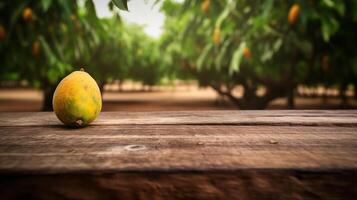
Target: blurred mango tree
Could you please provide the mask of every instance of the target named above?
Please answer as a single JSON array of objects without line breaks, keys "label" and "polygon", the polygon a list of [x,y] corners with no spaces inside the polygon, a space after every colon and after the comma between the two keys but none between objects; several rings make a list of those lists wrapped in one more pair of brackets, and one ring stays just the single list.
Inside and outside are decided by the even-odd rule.
[{"label": "blurred mango tree", "polygon": [[131,24],[133,25],[127,25],[125,31],[126,35],[126,40],[128,44],[126,51],[131,55],[130,64],[130,68],[128,72],[128,77],[132,80],[142,82],[143,85],[148,85],[150,86],[156,84],[160,80],[162,76],[161,69],[159,63],[159,57],[157,45],[155,41],[151,38],[145,34],[142,26]]},{"label": "blurred mango tree", "polygon": [[[14,1],[4,1],[0,2],[0,11],[2,15],[0,23],[0,53],[1,57],[0,80],[25,80],[32,86],[43,90],[44,97],[43,110],[52,110],[52,94],[59,80],[73,70],[88,66],[88,70],[93,72],[101,83],[112,76],[111,63],[116,62],[105,56],[105,52],[112,51],[112,44],[120,40],[119,28],[110,29],[110,21],[105,21],[101,23],[96,14],[92,0],[75,1],[57,0],[59,1],[47,0],[16,0]],[[113,3],[120,6],[119,8],[125,9],[126,4],[126,0],[118,0],[110,3],[113,9]],[[100,55],[96,54],[100,51]]]},{"label": "blurred mango tree", "polygon": [[[181,3],[170,0],[165,0],[161,9],[166,13],[165,36],[172,39],[166,46],[176,48],[181,52],[175,55],[175,59],[180,60],[181,67],[191,72],[199,81],[201,85],[210,86],[221,95],[227,97],[241,109],[263,109],[273,100],[279,97],[287,97],[289,107],[294,107],[294,92],[298,84],[307,84],[312,85],[321,83],[340,87],[342,97],[349,83],[354,83],[356,87],[357,73],[356,51],[354,45],[357,41],[353,30],[357,24],[357,3],[353,1],[324,0],[320,1],[305,0],[285,1],[263,0],[254,1],[246,0],[224,0],[220,1],[206,0],[186,0]],[[243,87],[244,93],[240,96],[234,92],[237,86]]]},{"label": "blurred mango tree", "polygon": [[[163,78],[176,79],[197,79],[201,85],[211,87],[221,95],[229,99],[242,109],[257,109],[264,108],[273,100],[279,97],[287,97],[289,106],[294,107],[294,92],[299,84],[313,85],[322,84],[339,87],[343,98],[348,85],[352,83],[357,91],[357,65],[355,45],[357,39],[354,35],[357,19],[357,3],[353,1],[324,0],[320,1],[306,0],[285,1],[263,0],[254,1],[244,0],[186,0],[180,3],[173,0],[154,0],[162,3],[162,10],[166,17],[163,35],[158,39],[151,38],[144,34],[143,27],[125,24],[121,19],[114,5],[123,10],[128,10],[127,0],[113,0],[108,4],[115,17],[104,19],[98,19],[92,0],[65,1],[41,0],[10,1],[0,2],[0,9],[2,16],[0,23],[0,80],[26,80],[30,86],[43,89],[44,93],[44,110],[51,109],[52,94],[59,80],[72,71],[82,67],[94,76],[102,90],[107,81],[131,79],[150,86],[161,82]],[[237,87],[243,87],[243,94],[235,92]]]}]

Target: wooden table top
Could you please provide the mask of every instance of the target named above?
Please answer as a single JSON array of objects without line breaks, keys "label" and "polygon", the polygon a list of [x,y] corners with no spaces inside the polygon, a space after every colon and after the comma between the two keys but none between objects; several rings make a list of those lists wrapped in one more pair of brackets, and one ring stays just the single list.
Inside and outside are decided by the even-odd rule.
[{"label": "wooden table top", "polygon": [[242,170],[246,169],[263,170],[298,170],[317,171],[340,170],[357,170],[357,111],[302,110],[289,111],[283,110],[274,110],[270,111],[191,111],[169,112],[102,112],[98,119],[88,127],[77,129],[65,128],[52,112],[28,112],[0,113],[0,174],[22,173],[50,174],[63,173],[88,172],[175,171],[189,171]]}]

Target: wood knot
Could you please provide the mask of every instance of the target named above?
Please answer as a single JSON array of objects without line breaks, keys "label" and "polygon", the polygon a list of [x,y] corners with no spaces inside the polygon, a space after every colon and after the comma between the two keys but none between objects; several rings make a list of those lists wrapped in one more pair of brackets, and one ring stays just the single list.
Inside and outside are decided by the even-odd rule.
[{"label": "wood knot", "polygon": [[146,148],[144,145],[128,145],[123,148],[126,150],[131,151],[135,151],[147,149]]},{"label": "wood knot", "polygon": [[278,144],[278,141],[272,139],[268,142],[271,144]]}]

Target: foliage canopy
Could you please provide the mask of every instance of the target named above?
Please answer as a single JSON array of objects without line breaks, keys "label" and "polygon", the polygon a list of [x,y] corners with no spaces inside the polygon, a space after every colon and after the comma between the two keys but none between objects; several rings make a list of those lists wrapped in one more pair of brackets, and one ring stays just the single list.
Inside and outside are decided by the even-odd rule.
[{"label": "foliage canopy", "polygon": [[[346,90],[348,84],[357,85],[357,70],[355,29],[357,21],[357,3],[352,1],[324,0],[320,1],[306,0],[291,0],[287,1],[261,0],[254,1],[246,0],[185,0],[180,3],[173,0],[155,0],[154,4],[159,4],[166,17],[163,35],[158,39],[154,39],[144,34],[143,27],[123,23],[118,13],[118,9],[130,11],[126,0],[112,0],[108,5],[113,13],[113,18],[98,19],[93,1],[89,0],[78,1],[52,0],[16,0],[11,2],[5,1],[0,3],[0,10],[3,14],[0,23],[0,51],[1,57],[0,80],[26,80],[31,86],[44,89],[46,98],[50,100],[53,89],[61,78],[70,72],[83,67],[92,74],[102,87],[107,81],[133,79],[147,85],[159,84],[163,79],[197,79],[202,86],[209,86],[232,101],[241,109],[264,108],[272,100],[278,97],[287,96],[292,102],[295,89],[300,84],[312,85],[321,84],[340,87],[341,91]],[[244,90],[243,96],[238,96],[233,92],[237,86],[242,86]]]}]

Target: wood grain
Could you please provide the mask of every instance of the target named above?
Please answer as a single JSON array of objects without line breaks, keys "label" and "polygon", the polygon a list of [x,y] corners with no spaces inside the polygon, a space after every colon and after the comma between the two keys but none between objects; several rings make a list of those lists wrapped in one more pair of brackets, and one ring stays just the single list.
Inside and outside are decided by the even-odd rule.
[{"label": "wood grain", "polygon": [[[333,111],[309,110],[298,111],[280,110],[273,110],[271,111],[191,111],[163,112],[102,112],[96,121],[93,122],[92,125],[106,125],[143,124],[182,124],[191,125],[195,124],[200,125],[213,125],[217,124],[230,125],[295,125],[318,126],[357,126],[357,111],[355,110],[350,111],[340,110]],[[0,127],[7,126],[41,126],[62,125],[53,112],[3,112],[0,115]]]},{"label": "wood grain", "polygon": [[340,169],[357,168],[357,127],[321,127],[299,126],[258,126],[208,125],[204,126],[190,125],[123,125],[121,126],[93,126],[82,129],[66,129],[61,126],[47,127],[3,127],[0,131],[0,172],[45,172],[49,173],[64,172],[89,171],[100,172],[106,171],[187,170],[208,170],[225,169],[229,170],[244,169],[322,169]]},{"label": "wood grain", "polygon": [[53,113],[0,113],[0,199],[191,199],[354,199],[357,193],[357,111],[260,111],[146,112],[135,113],[123,112],[105,112],[90,126],[79,129],[66,128],[58,121]]},{"label": "wood grain", "polygon": [[147,172],[125,173],[88,174],[65,174],[43,175],[11,175],[3,176],[0,180],[0,199],[98,199],[102,200],[111,199],[155,199],[159,200],[176,199],[180,199],[184,200],[191,199],[216,200],[224,199],[235,200],[270,199],[274,200],[279,199],[299,200],[322,199],[326,200],[333,199],[354,200],[357,194],[356,183],[356,171],[303,172],[299,171],[244,170],[242,171],[220,171],[198,172]]}]

